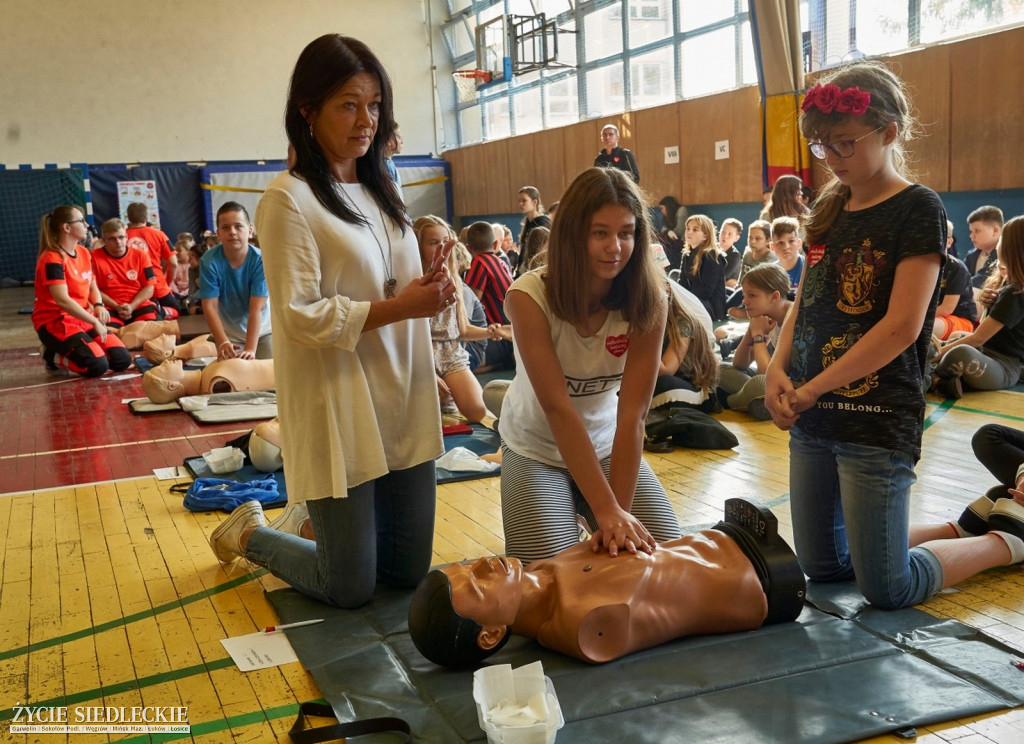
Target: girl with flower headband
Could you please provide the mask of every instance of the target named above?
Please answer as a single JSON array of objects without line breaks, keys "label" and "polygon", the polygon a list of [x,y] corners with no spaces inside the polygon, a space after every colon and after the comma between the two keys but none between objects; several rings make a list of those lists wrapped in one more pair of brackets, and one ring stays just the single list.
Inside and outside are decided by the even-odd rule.
[{"label": "girl with flower headband", "polygon": [[805,227],[807,256],[797,298],[786,319],[766,376],[766,404],[777,426],[790,432],[790,490],[796,552],[804,572],[816,582],[854,579],[869,602],[885,609],[913,605],[983,569],[1024,561],[1024,520],[999,515],[981,523],[1007,531],[960,539],[968,534],[960,524],[909,527],[909,498],[921,449],[925,403],[922,380],[936,306],[947,220],[941,201],[933,191],[908,180],[902,144],[913,134],[914,122],[901,80],[882,64],[865,61],[840,69],[806,92],[800,128],[833,176],[820,191]]}]

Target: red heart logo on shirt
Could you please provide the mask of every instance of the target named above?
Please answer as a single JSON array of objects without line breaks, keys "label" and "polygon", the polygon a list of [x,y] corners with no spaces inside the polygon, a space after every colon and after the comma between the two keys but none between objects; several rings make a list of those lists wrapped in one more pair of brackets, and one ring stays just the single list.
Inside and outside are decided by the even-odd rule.
[{"label": "red heart logo on shirt", "polygon": [[622,335],[606,337],[606,348],[613,356],[620,357],[627,351],[629,344],[629,340],[627,335]]},{"label": "red heart logo on shirt", "polygon": [[823,257],[825,253],[826,247],[824,244],[816,244],[811,246],[808,251],[808,262],[811,267],[815,266]]}]

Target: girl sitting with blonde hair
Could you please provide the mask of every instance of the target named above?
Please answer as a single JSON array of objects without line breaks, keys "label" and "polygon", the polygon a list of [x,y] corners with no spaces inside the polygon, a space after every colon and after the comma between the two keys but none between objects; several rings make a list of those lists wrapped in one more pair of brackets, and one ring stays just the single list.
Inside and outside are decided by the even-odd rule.
[{"label": "girl sitting with blonde hair", "polygon": [[[439,398],[443,413],[454,413],[456,408],[470,423],[477,423],[485,417],[487,412],[483,402],[481,386],[470,369],[469,354],[459,341],[463,339],[472,341],[489,339],[488,329],[470,325],[464,301],[456,251],[452,249],[448,256],[448,267],[452,282],[456,285],[455,301],[430,319],[431,335]],[[443,219],[431,215],[418,218],[412,225],[418,242],[424,271],[429,268],[435,249],[447,243],[456,244],[455,233]]]}]

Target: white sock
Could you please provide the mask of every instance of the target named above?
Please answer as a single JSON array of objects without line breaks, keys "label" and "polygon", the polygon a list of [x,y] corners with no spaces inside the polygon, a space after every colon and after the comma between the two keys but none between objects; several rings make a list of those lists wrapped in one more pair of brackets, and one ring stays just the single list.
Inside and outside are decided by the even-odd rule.
[{"label": "white sock", "polygon": [[968,532],[961,526],[956,522],[951,521],[947,523],[954,532],[956,538],[962,538],[972,536],[974,536],[973,533]]},{"label": "white sock", "polygon": [[1016,536],[1009,533],[997,530],[991,530],[988,534],[1000,537],[1005,543],[1009,549],[1011,554],[1011,560],[1006,565],[1011,565],[1024,562],[1024,540]]}]

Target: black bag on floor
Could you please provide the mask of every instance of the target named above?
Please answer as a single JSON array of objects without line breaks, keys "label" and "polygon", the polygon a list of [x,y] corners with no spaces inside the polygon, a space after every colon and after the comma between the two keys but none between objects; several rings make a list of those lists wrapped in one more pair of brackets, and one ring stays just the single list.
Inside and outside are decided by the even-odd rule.
[{"label": "black bag on floor", "polygon": [[654,410],[649,413],[645,423],[645,440],[649,443],[656,444],[671,439],[675,445],[689,448],[712,449],[730,449],[738,446],[738,441],[734,434],[718,421],[707,414],[688,406],[665,406]]}]

